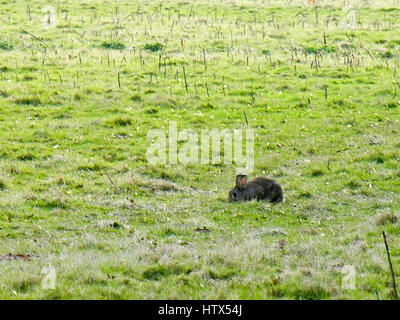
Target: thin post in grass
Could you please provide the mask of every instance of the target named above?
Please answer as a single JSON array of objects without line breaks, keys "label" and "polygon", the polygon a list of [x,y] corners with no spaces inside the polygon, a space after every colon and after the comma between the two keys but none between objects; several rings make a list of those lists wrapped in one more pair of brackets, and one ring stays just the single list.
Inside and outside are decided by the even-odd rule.
[{"label": "thin post in grass", "polygon": [[387,241],[386,235],[384,231],[382,232],[384,240],[384,241],[389,263],[391,273],[392,281],[393,292],[396,299],[397,300],[399,300],[396,283],[394,273],[392,264],[390,254],[390,250]]},{"label": "thin post in grass", "polygon": [[31,9],[29,3],[27,5],[27,12],[29,19],[30,22],[32,19],[31,13]]},{"label": "thin post in grass", "polygon": [[255,96],[252,88],[251,91],[249,94],[251,98],[251,105],[254,106],[255,102]]},{"label": "thin post in grass", "polygon": [[182,63],[183,72],[185,85],[186,92],[188,92],[188,85],[186,76],[186,72],[184,64]]},{"label": "thin post in grass", "polygon": [[191,16],[192,18],[193,10],[193,4],[190,9],[189,17],[188,17],[190,21]]},{"label": "thin post in grass", "polygon": [[245,110],[243,110],[244,117],[245,117],[246,124],[248,127],[248,120]]},{"label": "thin post in grass", "polygon": [[121,72],[118,72],[117,79],[118,77],[118,85],[120,89],[121,87],[121,81],[120,76]]},{"label": "thin post in grass", "polygon": [[114,187],[115,189],[116,187],[116,186],[111,178],[107,172],[106,170],[105,173],[105,174],[111,183]]},{"label": "thin post in grass", "polygon": [[46,44],[44,40],[39,38],[33,34],[23,29],[20,29],[20,31],[29,35],[33,38],[41,43],[45,46]]},{"label": "thin post in grass", "polygon": [[204,48],[203,51],[203,62],[205,69],[206,71],[207,69],[206,54],[205,49]]}]

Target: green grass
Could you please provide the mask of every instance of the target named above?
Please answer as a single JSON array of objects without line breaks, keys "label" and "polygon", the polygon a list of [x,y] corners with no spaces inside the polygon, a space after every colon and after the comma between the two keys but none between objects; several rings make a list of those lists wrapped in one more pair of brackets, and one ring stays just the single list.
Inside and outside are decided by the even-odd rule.
[{"label": "green grass", "polygon": [[[9,254],[31,254],[31,260],[0,259],[0,299],[376,299],[376,292],[383,299],[392,299],[388,262],[381,233],[387,232],[396,276],[400,259],[399,234],[400,167],[399,79],[400,9],[389,0],[384,6],[375,1],[357,13],[357,30],[343,29],[341,22],[345,13],[331,1],[316,9],[297,0],[288,6],[279,1],[169,1],[160,6],[158,1],[58,1],[56,28],[42,28],[42,9],[48,2],[33,0],[28,5],[20,0],[0,2],[1,33],[0,38],[0,257]],[[227,196],[235,181],[235,165],[149,165],[145,156],[149,143],[146,138],[149,128],[168,128],[169,121],[177,121],[179,129],[232,129],[246,127],[244,112],[256,134],[254,175],[271,176],[283,185],[286,202],[273,206],[264,202],[228,203]],[[42,268],[49,263],[57,270],[56,290],[41,289]],[[347,264],[356,268],[356,290],[341,289],[342,269]],[[185,88],[183,65],[189,88]],[[280,240],[286,240],[282,250],[279,246]],[[205,226],[210,232],[197,232]]]}]

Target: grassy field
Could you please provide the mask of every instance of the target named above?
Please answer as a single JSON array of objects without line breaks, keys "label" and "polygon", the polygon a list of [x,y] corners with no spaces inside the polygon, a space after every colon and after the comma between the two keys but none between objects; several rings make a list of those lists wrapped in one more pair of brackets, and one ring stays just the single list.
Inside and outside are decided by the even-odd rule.
[{"label": "grassy field", "polygon": [[[345,8],[352,1],[286,1],[236,0],[100,1],[96,0],[12,1],[0,1],[0,299],[378,299],[392,299],[391,278],[382,233],[387,233],[395,274],[399,274],[400,158],[400,4],[396,1],[360,1],[362,6],[353,11]],[[261,202],[229,203],[226,198],[235,181],[235,164],[203,165],[149,165],[145,155],[150,143],[146,137],[148,130],[155,128],[167,129],[170,121],[177,121],[178,129],[230,129],[251,127],[255,130],[255,168],[252,176],[262,175],[277,179],[283,186],[286,202],[276,205]],[[356,289],[350,290],[341,287],[347,266],[355,267]],[[50,264],[56,271],[56,289],[44,289],[41,282]]]}]

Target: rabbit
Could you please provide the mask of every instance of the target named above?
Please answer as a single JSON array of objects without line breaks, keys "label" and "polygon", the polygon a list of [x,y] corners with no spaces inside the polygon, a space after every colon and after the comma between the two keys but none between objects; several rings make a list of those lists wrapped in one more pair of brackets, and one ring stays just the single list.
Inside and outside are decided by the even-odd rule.
[{"label": "rabbit", "polygon": [[236,185],[229,193],[229,202],[242,201],[250,201],[255,199],[260,200],[265,200],[274,203],[283,202],[283,193],[282,188],[279,183],[273,180],[262,177],[258,177],[248,182],[247,181],[247,175],[236,175]]}]

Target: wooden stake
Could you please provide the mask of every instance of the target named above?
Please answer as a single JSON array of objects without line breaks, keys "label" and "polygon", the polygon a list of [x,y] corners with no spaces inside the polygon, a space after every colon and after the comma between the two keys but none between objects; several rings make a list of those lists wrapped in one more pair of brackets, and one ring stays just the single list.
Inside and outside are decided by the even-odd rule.
[{"label": "wooden stake", "polygon": [[247,127],[248,125],[248,119],[245,111],[243,111],[246,123]]},{"label": "wooden stake", "polygon": [[390,250],[387,241],[386,235],[384,231],[382,232],[383,236],[385,245],[388,258],[392,279],[393,292],[396,299],[397,300],[399,300],[398,295],[396,283],[394,273],[392,264],[390,254]]},{"label": "wooden stake", "polygon": [[184,77],[185,85],[186,92],[188,92],[188,85],[186,75],[185,67],[183,63],[182,64]]}]

